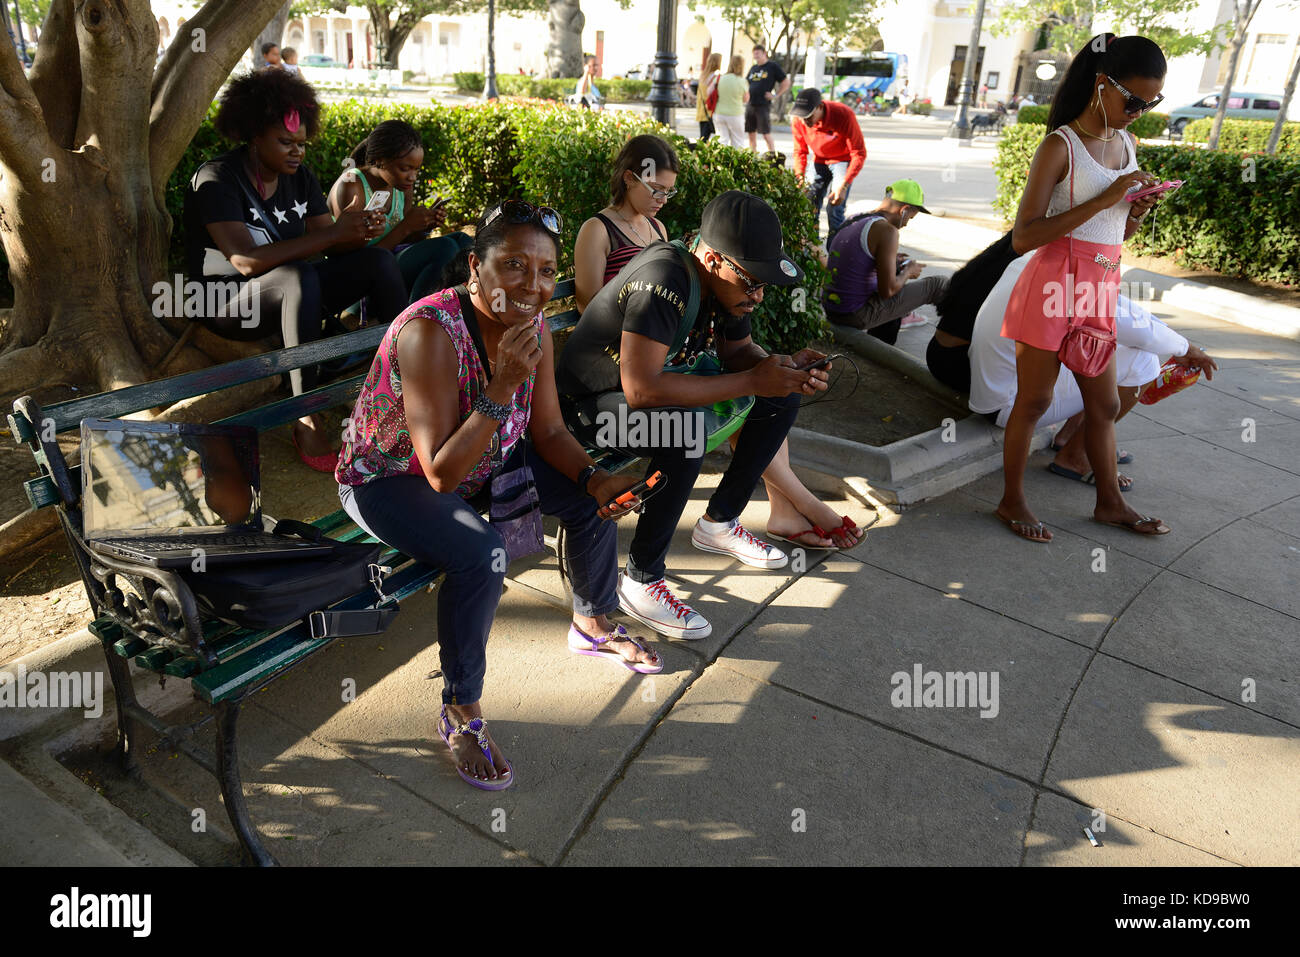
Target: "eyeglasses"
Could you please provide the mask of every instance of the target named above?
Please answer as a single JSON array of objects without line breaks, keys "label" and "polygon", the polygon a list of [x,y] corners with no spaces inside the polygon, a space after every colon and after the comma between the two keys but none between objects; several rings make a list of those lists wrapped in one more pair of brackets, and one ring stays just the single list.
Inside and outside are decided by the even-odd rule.
[{"label": "eyeglasses", "polygon": [[485,215],[484,228],[501,216],[505,216],[509,223],[518,225],[536,221],[546,230],[558,237],[562,232],[562,218],[556,210],[548,206],[535,206],[520,200],[507,200],[500,203]]},{"label": "eyeglasses", "polygon": [[665,190],[653,187],[648,184],[639,177],[635,177],[637,182],[641,183],[651,194],[654,199],[661,200],[667,200],[677,195],[678,191],[676,188]]},{"label": "eyeglasses", "polygon": [[765,282],[754,282],[749,276],[741,267],[728,257],[720,253],[716,254],[722,259],[742,281],[746,287],[746,295],[751,296],[765,287],[769,283]]},{"label": "eyeglasses", "polygon": [[1163,94],[1158,94],[1154,100],[1149,102],[1133,94],[1108,74],[1107,77],[1117,90],[1127,98],[1124,109],[1127,114],[1140,115],[1151,110],[1164,100]]}]

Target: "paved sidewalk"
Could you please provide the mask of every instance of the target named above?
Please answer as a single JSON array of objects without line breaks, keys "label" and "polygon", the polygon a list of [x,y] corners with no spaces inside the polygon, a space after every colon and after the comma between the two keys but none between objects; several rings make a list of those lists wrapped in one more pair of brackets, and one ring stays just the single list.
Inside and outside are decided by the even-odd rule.
[{"label": "paved sidewalk", "polygon": [[[1297,864],[1300,856],[1294,801],[1300,782],[1300,363],[1300,344],[1210,320],[1182,317],[1175,324],[1222,360],[1221,375],[1157,406],[1139,406],[1118,431],[1133,455],[1134,504],[1169,521],[1173,534],[1149,540],[1090,522],[1091,489],[1049,475],[1036,455],[1027,489],[1057,538],[1046,548],[1016,540],[990,515],[1001,488],[997,474],[902,514],[884,512],[861,546],[795,573],[749,570],[690,548],[687,536],[717,475],[707,475],[682,522],[669,566],[682,595],[713,620],[714,636],[699,643],[658,641],[668,669],[649,679],[565,651],[559,581],[550,562],[519,573],[506,590],[490,645],[485,711],[518,776],[514,788],[491,795],[462,784],[433,731],[439,687],[432,596],[412,598],[387,636],[344,641],[263,692],[246,710],[240,742],[252,818],[284,864],[577,863],[1003,864]],[[142,757],[152,800],[145,824],[193,859],[229,863],[235,854],[214,781],[162,748]],[[997,676],[997,695],[979,707],[901,707],[894,675],[916,670]],[[8,843],[33,818],[14,808],[0,827],[0,848]],[[195,836],[187,826],[196,807],[206,811],[209,831]],[[755,501],[743,518],[761,531],[767,505]],[[342,701],[345,679],[356,681],[356,700]],[[1102,846],[1090,846],[1083,827],[1093,827]],[[111,732],[111,707],[97,726]],[[861,521],[865,507],[843,502]]]}]

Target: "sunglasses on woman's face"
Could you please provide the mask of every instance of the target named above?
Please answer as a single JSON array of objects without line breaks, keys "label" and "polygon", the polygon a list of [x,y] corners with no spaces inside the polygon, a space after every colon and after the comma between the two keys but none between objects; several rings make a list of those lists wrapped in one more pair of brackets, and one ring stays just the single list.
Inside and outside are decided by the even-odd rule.
[{"label": "sunglasses on woman's face", "polygon": [[535,206],[520,200],[508,200],[499,204],[488,213],[484,220],[485,227],[494,222],[496,218],[504,216],[509,223],[518,225],[537,221],[544,229],[559,237],[562,232],[562,219],[559,213],[549,206]]},{"label": "sunglasses on woman's face", "polygon": [[1106,76],[1120,94],[1126,97],[1125,112],[1132,115],[1141,115],[1151,110],[1164,100],[1163,94],[1158,94],[1156,98],[1149,102],[1133,94],[1112,77]]}]

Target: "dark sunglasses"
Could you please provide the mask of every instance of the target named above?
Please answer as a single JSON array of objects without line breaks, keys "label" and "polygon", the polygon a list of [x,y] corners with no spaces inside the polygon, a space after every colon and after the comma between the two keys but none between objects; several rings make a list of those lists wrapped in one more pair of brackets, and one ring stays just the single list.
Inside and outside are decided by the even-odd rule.
[{"label": "dark sunglasses", "polygon": [[562,218],[556,210],[548,206],[535,206],[520,200],[507,200],[500,203],[488,212],[484,220],[484,227],[488,226],[499,217],[504,216],[509,223],[517,225],[536,222],[549,232],[558,237],[562,234]]},{"label": "dark sunglasses", "polygon": [[746,287],[746,292],[747,296],[751,296],[769,284],[766,282],[755,282],[749,276],[741,267],[728,257],[720,253],[716,253],[736,274]]},{"label": "dark sunglasses", "polygon": [[1107,78],[1119,92],[1127,98],[1124,109],[1127,114],[1141,115],[1151,110],[1164,100],[1163,94],[1159,94],[1154,100],[1149,102],[1133,94],[1112,77],[1107,74]]}]

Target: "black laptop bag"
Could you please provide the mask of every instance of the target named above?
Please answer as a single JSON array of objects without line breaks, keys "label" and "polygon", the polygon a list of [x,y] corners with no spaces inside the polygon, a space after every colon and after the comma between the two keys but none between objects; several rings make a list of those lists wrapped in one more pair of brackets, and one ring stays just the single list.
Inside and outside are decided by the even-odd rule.
[{"label": "black laptop bag", "polygon": [[[279,520],[273,534],[292,534],[334,547],[330,556],[217,565],[200,572],[189,568],[176,570],[194,594],[203,614],[252,629],[278,628],[302,619],[308,621],[313,639],[382,634],[400,609],[396,600],[384,595],[381,582],[390,569],[377,563],[386,546],[379,544],[332,542],[313,526],[291,520]],[[362,591],[368,584],[374,586],[380,606],[372,609],[328,610],[327,606]]]}]

